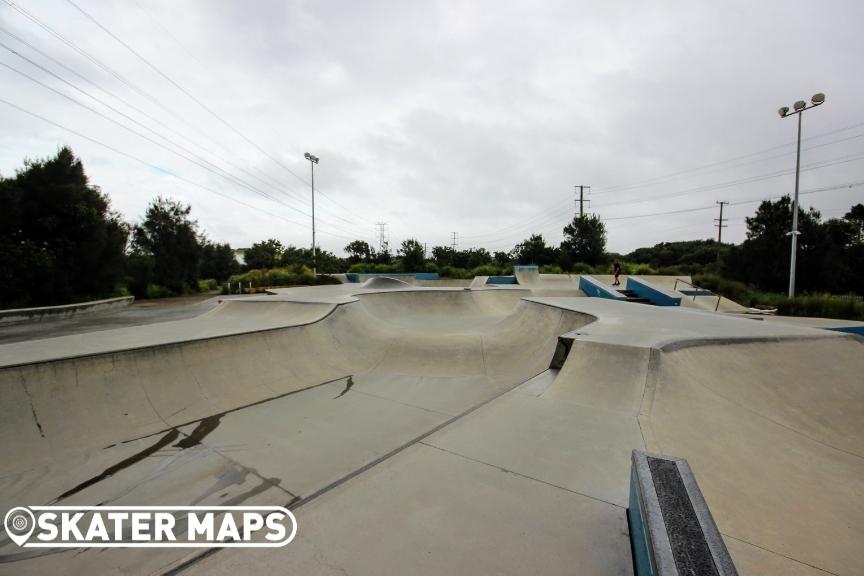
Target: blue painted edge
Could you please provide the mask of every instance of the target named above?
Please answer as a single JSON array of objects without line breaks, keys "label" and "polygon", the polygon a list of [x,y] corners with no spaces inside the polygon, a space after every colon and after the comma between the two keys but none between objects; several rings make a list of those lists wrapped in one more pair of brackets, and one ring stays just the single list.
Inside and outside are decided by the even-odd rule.
[{"label": "blue painted edge", "polygon": [[510,284],[516,284],[517,282],[515,276],[489,276],[487,279],[486,284],[495,284],[499,285]]},{"label": "blue painted edge", "polygon": [[648,299],[652,303],[659,306],[680,306],[681,298],[673,293],[655,286],[644,280],[628,277],[626,284],[626,289],[630,290],[637,294],[639,297]]},{"label": "blue painted edge", "polygon": [[644,521],[641,509],[640,496],[635,467],[631,467],[629,504],[627,515],[631,544],[631,549],[633,558],[634,572],[636,576],[653,576]]},{"label": "blue painted edge", "polygon": [[514,265],[513,267],[514,271],[519,270],[538,270],[539,272],[539,266],[537,265]]},{"label": "blue painted edge", "polygon": [[859,335],[864,336],[864,325],[860,326],[856,326],[834,327],[825,328],[825,329],[833,331],[855,334]]},{"label": "blue painted edge", "polygon": [[597,297],[615,300],[626,300],[626,297],[613,289],[601,283],[592,277],[585,275],[580,276],[579,287],[588,297]]}]

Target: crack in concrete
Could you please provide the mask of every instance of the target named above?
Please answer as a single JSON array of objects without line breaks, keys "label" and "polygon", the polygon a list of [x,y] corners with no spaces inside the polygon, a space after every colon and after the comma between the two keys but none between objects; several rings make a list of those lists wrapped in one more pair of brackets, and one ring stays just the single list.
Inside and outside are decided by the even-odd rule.
[{"label": "crack in concrete", "polygon": [[575,490],[568,488],[534,477],[509,469],[456,452],[420,440],[419,444],[462,458],[469,461],[487,466],[498,470],[502,472],[508,473],[555,488],[621,509],[626,509],[627,507]]},{"label": "crack in concrete", "polygon": [[26,381],[22,374],[21,381],[22,387],[28,399],[29,404],[34,422],[42,438],[46,437],[42,426],[39,420],[32,397],[27,386]]}]

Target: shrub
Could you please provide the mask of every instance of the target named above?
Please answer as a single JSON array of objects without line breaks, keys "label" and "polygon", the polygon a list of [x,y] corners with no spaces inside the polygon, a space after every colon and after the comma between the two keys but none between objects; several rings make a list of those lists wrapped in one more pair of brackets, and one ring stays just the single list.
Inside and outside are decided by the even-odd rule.
[{"label": "shrub", "polygon": [[638,263],[640,264],[630,265],[631,272],[627,273],[634,275],[653,275],[657,274],[657,271],[649,265],[642,263]]},{"label": "shrub", "polygon": [[151,283],[147,285],[144,297],[150,299],[169,297],[174,295],[174,293],[166,287]]},{"label": "shrub", "polygon": [[572,265],[571,272],[574,274],[593,274],[597,273],[595,267],[588,264],[581,262],[579,262]]},{"label": "shrub", "polygon": [[562,274],[564,273],[561,267],[557,265],[545,265],[540,267],[539,273],[544,274]]},{"label": "shrub", "polygon": [[496,266],[489,264],[477,266],[473,269],[470,274],[472,276],[496,276],[500,275],[500,269]]},{"label": "shrub", "polygon": [[208,292],[217,290],[221,287],[219,283],[216,279],[210,278],[212,279],[200,279],[197,283],[199,292]]}]

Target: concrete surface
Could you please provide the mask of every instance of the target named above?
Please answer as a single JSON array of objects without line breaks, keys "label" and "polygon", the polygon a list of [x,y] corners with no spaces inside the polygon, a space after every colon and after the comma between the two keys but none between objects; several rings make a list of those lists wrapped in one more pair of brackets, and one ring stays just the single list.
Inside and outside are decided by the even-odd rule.
[{"label": "concrete surface", "polygon": [[[237,572],[319,574],[632,574],[626,516],[630,450],[637,448],[687,457],[741,574],[862,574],[860,542],[864,540],[864,346],[861,339],[803,324],[754,320],[688,308],[663,308],[580,297],[572,277],[536,276],[530,286],[371,289],[355,284],[276,290],[274,295],[224,301],[192,318],[0,345],[0,512],[19,504],[270,504],[291,506],[300,524],[296,540],[283,549],[225,550],[210,554],[185,549],[22,551],[0,533],[0,573],[232,574]],[[547,369],[560,336],[574,342],[561,370]],[[180,442],[194,433],[200,444]]]},{"label": "concrete surface", "polygon": [[39,322],[45,320],[65,318],[103,311],[114,310],[128,306],[134,302],[134,296],[127,296],[63,305],[0,310],[0,325],[22,322]]}]

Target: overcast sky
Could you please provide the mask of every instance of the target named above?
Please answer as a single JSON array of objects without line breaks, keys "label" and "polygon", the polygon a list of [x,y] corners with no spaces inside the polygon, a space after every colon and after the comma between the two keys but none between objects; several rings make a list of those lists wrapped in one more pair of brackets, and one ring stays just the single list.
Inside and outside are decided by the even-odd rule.
[{"label": "overcast sky", "polygon": [[823,91],[827,103],[803,115],[801,203],[821,210],[824,217],[841,217],[853,203],[864,201],[864,33],[864,4],[860,0],[807,2],[527,2],[213,1],[89,0],[61,1],[1,0],[0,42],[20,55],[0,46],[0,98],[56,124],[52,124],[0,102],[0,174],[11,176],[25,158],[47,157],[67,143],[82,159],[91,181],[110,195],[113,206],[132,222],[141,218],[149,201],[159,193],[192,205],[193,215],[210,238],[240,248],[271,236],[293,245],[311,246],[310,164],[302,157],[307,150],[321,158],[315,172],[318,245],[340,254],[348,241],[359,237],[377,245],[376,222],[386,222],[391,246],[411,236],[429,245],[450,244],[456,231],[460,248],[478,246],[505,251],[534,232],[560,243],[561,229],[574,215],[574,185],[592,185],[589,210],[606,220],[609,249],[622,252],[664,241],[715,237],[716,200],[727,200],[725,239],[739,243],[758,200],[794,191],[796,117],[781,119],[775,110]]}]

